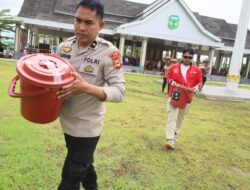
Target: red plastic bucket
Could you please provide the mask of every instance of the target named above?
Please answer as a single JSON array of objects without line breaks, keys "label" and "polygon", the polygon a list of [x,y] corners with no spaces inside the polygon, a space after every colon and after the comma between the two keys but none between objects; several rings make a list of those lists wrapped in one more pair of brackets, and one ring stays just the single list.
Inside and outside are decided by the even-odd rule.
[{"label": "red plastic bucket", "polygon": [[191,99],[191,98],[193,91],[191,88],[181,85],[177,85],[173,87],[173,91],[170,103],[173,107],[178,107],[176,108],[184,109],[186,107],[187,103],[190,103]]},{"label": "red plastic bucket", "polygon": [[[20,107],[22,116],[26,119],[32,122],[41,124],[48,123],[54,121],[58,117],[63,101],[57,98],[56,93],[57,89],[69,84],[75,79],[72,73],[74,71],[73,67],[69,63],[62,59],[56,56],[47,54],[32,54],[23,57],[16,63],[16,68],[18,75],[13,78],[9,86],[8,91],[9,95],[12,97],[20,98]],[[20,80],[20,93],[15,92],[15,88],[18,80]]]}]

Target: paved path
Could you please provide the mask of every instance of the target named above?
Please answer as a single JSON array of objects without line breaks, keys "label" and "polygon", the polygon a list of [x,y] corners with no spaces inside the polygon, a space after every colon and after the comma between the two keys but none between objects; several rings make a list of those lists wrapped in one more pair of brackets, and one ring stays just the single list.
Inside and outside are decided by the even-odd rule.
[{"label": "paved path", "polygon": [[17,62],[19,60],[13,59],[1,58],[0,57],[0,61],[6,61]]},{"label": "paved path", "polygon": [[205,85],[202,90],[201,93],[202,94],[206,97],[210,99],[221,99],[228,100],[245,101],[250,101],[250,90],[243,89],[239,89],[239,87],[236,92],[227,90],[226,87],[212,86]]}]

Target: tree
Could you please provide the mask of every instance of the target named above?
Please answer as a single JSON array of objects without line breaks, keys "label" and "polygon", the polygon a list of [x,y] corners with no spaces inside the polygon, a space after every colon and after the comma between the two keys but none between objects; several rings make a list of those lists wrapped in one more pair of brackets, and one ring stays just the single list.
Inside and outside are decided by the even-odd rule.
[{"label": "tree", "polygon": [[7,45],[6,44],[2,44],[1,36],[1,32],[10,32],[8,31],[14,32],[16,26],[21,24],[21,21],[15,20],[13,18],[10,14],[10,9],[2,9],[4,10],[0,10],[0,50],[3,51],[3,47]]},{"label": "tree", "polygon": [[10,31],[14,32],[15,31],[15,27],[16,25],[20,25],[21,23],[22,22],[18,20],[14,20],[13,18],[10,14],[10,9],[2,9],[4,10],[0,10],[0,32],[6,31]]}]

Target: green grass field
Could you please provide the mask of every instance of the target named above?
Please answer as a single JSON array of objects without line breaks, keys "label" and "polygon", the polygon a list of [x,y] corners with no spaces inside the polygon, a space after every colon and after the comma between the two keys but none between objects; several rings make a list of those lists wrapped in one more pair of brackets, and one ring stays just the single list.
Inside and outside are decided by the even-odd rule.
[{"label": "green grass field", "polygon": [[[162,94],[158,78],[141,76],[129,74],[125,74],[127,85],[127,93],[124,102],[119,104],[107,103],[106,108],[105,126],[95,154],[95,166],[97,171],[100,190],[187,190],[191,189],[214,190],[249,190],[250,184],[250,102],[237,102],[208,100],[200,96],[195,98],[181,132],[176,150],[172,151],[165,150],[163,146],[165,142],[165,128],[167,116],[166,109],[166,95]],[[15,75],[15,63],[0,61],[0,120],[0,190],[55,190],[60,181],[60,175],[66,152],[62,131],[58,121],[45,125],[39,125],[28,122],[20,116],[19,105],[19,99],[9,97],[7,93],[7,87],[10,81]]]}]

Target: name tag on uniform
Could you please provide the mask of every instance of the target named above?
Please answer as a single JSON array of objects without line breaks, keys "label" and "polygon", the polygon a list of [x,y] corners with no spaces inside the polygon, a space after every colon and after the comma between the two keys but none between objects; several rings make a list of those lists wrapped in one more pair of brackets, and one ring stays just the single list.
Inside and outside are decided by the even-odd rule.
[{"label": "name tag on uniform", "polygon": [[61,52],[60,57],[68,59],[70,59],[71,55],[69,54],[62,53]]}]

